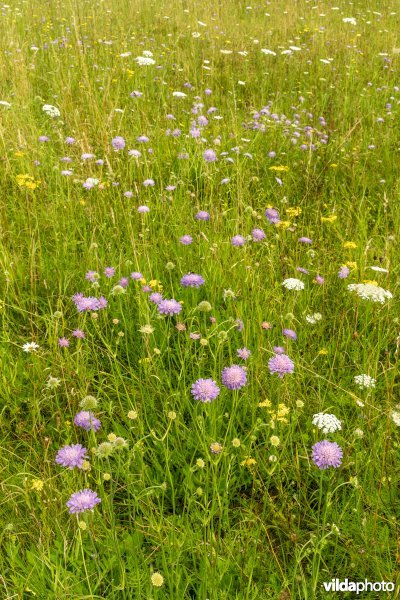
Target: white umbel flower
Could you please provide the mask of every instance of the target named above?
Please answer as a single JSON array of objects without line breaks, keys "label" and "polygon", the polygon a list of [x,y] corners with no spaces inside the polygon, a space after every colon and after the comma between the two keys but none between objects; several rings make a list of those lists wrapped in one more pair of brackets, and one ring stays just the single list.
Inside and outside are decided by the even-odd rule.
[{"label": "white umbel flower", "polygon": [[378,266],[371,266],[368,268],[376,272],[387,273],[389,272],[388,269],[383,268]]},{"label": "white umbel flower", "polygon": [[312,425],[313,424],[324,433],[333,433],[342,429],[341,421],[333,414],[318,413],[313,415]]},{"label": "white umbel flower", "polygon": [[307,316],[305,318],[307,322],[313,325],[320,321],[322,319],[322,315],[319,313],[315,313],[311,315],[305,315]]},{"label": "white umbel flower", "polygon": [[186,93],[179,91],[174,91],[172,94],[173,97],[178,98],[184,98],[188,95]]},{"label": "white umbel flower", "polygon": [[374,388],[375,386],[376,380],[370,376],[366,374],[361,374],[354,377],[354,380],[357,385],[360,389],[365,389]]},{"label": "white umbel flower", "polygon": [[283,281],[282,284],[286,289],[299,291],[304,289],[305,285],[304,285],[303,281],[300,280],[295,278],[288,278]]},{"label": "white umbel flower", "polygon": [[348,23],[354,26],[358,25],[357,24],[357,22],[355,18],[353,17],[346,17],[342,19],[343,24],[344,23]]},{"label": "white umbel flower", "polygon": [[395,424],[395,425],[400,426],[400,412],[394,411],[392,411],[391,416],[392,419]]},{"label": "white umbel flower", "polygon": [[136,61],[139,66],[149,66],[154,65],[156,61],[152,58],[147,56],[140,56],[135,58]]},{"label": "white umbel flower", "polygon": [[53,118],[59,117],[61,113],[60,112],[58,108],[52,105],[46,104],[42,107],[43,112],[44,112],[49,116]]},{"label": "white umbel flower", "polygon": [[390,299],[393,297],[390,291],[387,291],[380,287],[369,283],[365,284],[349,284],[346,288],[350,291],[355,291],[360,298],[364,299],[369,300],[376,303],[385,303],[386,299]]}]

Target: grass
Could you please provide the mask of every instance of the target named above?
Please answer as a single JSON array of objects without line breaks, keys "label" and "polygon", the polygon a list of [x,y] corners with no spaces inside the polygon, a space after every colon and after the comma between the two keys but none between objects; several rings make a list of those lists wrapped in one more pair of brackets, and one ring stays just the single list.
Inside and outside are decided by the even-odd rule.
[{"label": "grass", "polygon": [[[400,17],[396,3],[367,0],[313,5],[305,0],[254,4],[232,0],[215,3],[178,1],[24,2],[12,0],[1,9],[0,34],[0,175],[1,459],[1,598],[36,599],[306,600],[335,597],[322,587],[333,578],[393,582],[398,596],[399,532],[399,430],[392,415],[399,401],[399,180],[398,176],[399,60],[397,52]],[[311,461],[311,447],[326,437],[344,449],[341,467],[319,470]],[[70,470],[54,463],[59,448],[77,442],[88,448],[87,468]],[[98,399],[99,432],[83,431],[72,422],[87,394]],[[179,317],[161,317],[141,286],[150,283],[152,290],[183,302]],[[346,285],[371,280],[394,295],[382,305],[358,298]],[[71,495],[88,486],[102,501],[91,511],[71,516],[65,504]],[[213,378],[222,390],[215,402],[202,404],[191,396],[191,385],[199,378]],[[247,386],[232,392],[221,384],[221,370],[233,363],[247,367]],[[281,344],[295,364],[294,373],[281,378],[269,373],[268,362]],[[71,298],[75,293],[108,298],[107,309],[79,314]],[[314,413],[333,413],[342,423],[342,431],[325,435],[311,423]],[[198,289],[182,288],[180,278],[189,271],[202,274],[206,284]],[[128,446],[100,456],[110,433],[125,439]],[[353,377],[365,373],[376,379],[376,387],[360,391]],[[130,281],[124,294],[114,285],[137,270],[146,281]],[[281,283],[292,276],[305,282],[303,291],[287,291]],[[274,226],[263,216],[267,207],[277,208],[282,222]],[[196,139],[189,130],[201,114],[209,120]],[[134,58],[151,50],[155,65],[139,66]],[[123,135],[127,147],[116,153],[110,141]],[[61,116],[52,118],[42,110],[44,104],[56,105]],[[207,164],[202,153],[213,147],[219,160]],[[264,241],[250,240],[254,226],[266,231]],[[298,341],[282,338],[283,327],[296,330]],[[233,247],[232,236],[250,236],[243,247]],[[84,278],[90,269],[100,274],[95,286]],[[194,218],[199,209],[211,213],[207,223]],[[252,352],[246,363],[236,353],[245,346]],[[34,340],[40,348],[25,353],[21,346]],[[224,446],[220,455],[209,451],[213,441]],[[339,269],[347,263],[349,278],[338,279]],[[186,233],[194,238],[188,247],[178,241]],[[98,180],[92,189],[82,187],[89,176]],[[85,332],[85,340],[71,337],[77,327]],[[317,313],[323,317],[311,325],[305,317]],[[163,574],[162,586],[154,585],[154,572]],[[103,276],[107,266],[115,267],[114,278]],[[58,347],[62,336],[71,340],[68,348]],[[197,307],[204,300],[212,305],[205,313]],[[139,205],[151,207],[147,215],[136,212]],[[82,161],[81,154],[91,152],[96,159]],[[297,242],[302,235],[312,239],[312,245]],[[326,279],[322,286],[313,281],[318,273]],[[374,598],[376,592],[363,592],[357,597]],[[128,156],[128,149],[140,150],[140,157]],[[139,329],[150,324],[151,334]],[[357,24],[342,22],[352,16]]]}]

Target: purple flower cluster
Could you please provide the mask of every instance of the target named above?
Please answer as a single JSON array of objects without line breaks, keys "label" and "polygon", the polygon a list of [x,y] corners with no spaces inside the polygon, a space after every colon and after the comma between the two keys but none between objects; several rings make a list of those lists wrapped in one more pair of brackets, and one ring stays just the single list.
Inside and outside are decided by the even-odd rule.
[{"label": "purple flower cluster", "polygon": [[60,465],[72,469],[75,467],[81,469],[83,465],[83,461],[86,457],[87,449],[80,444],[75,444],[73,445],[67,445],[61,448],[58,452],[56,456],[55,462]]},{"label": "purple flower cluster", "polygon": [[82,513],[88,510],[93,510],[95,506],[101,502],[101,501],[97,494],[93,491],[89,489],[85,489],[71,495],[70,499],[67,501],[66,505],[68,506],[70,514]]},{"label": "purple flower cluster", "polygon": [[181,312],[182,306],[179,302],[174,299],[163,299],[158,303],[157,308],[159,313],[167,315],[172,316]]},{"label": "purple flower cluster", "polygon": [[190,273],[185,275],[181,278],[180,282],[183,287],[192,287],[197,288],[204,284],[205,283],[204,279],[201,275],[193,273]]},{"label": "purple flower cluster", "polygon": [[222,383],[225,387],[231,390],[237,390],[241,388],[246,385],[247,380],[247,376],[246,372],[244,368],[238,365],[233,365],[223,369],[221,377]]},{"label": "purple flower cluster", "polygon": [[195,399],[205,403],[208,403],[217,398],[220,392],[220,388],[217,386],[216,382],[211,379],[204,379],[200,378],[193,384],[191,388],[191,392]]},{"label": "purple flower cluster", "polygon": [[79,312],[96,311],[106,308],[107,304],[107,300],[101,295],[100,298],[92,297],[85,297],[83,294],[79,293],[72,298]]},{"label": "purple flower cluster", "polygon": [[81,411],[75,415],[74,422],[75,425],[82,428],[87,431],[92,430],[96,432],[101,426],[100,420],[96,418],[92,412],[88,411]]},{"label": "purple flower cluster", "polygon": [[287,355],[283,353],[277,354],[268,361],[268,366],[271,374],[277,373],[280,378],[283,378],[285,374],[290,374],[294,372],[294,363]]},{"label": "purple flower cluster", "polygon": [[273,224],[276,224],[280,222],[279,212],[275,209],[273,208],[269,208],[265,210],[265,215],[269,222]]},{"label": "purple flower cluster", "polygon": [[341,447],[335,442],[331,442],[327,440],[325,440],[318,442],[312,446],[312,460],[317,467],[322,470],[326,469],[330,467],[338,467],[341,465],[343,454]]}]

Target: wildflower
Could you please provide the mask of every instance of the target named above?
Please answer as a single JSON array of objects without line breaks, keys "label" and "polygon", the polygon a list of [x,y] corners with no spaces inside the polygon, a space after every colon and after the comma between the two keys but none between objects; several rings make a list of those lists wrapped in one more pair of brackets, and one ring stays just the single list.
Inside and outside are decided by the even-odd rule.
[{"label": "wildflower", "polygon": [[151,577],[151,581],[152,585],[156,587],[160,587],[163,585],[164,581],[164,577],[158,572],[154,572]]},{"label": "wildflower", "polygon": [[290,290],[294,290],[298,291],[303,290],[305,286],[304,285],[303,281],[300,280],[295,278],[288,278],[283,281],[282,284],[286,289]]},{"label": "wildflower", "polygon": [[95,409],[98,405],[98,399],[91,395],[87,395],[79,402],[79,406],[85,411],[89,411]]},{"label": "wildflower", "polygon": [[256,460],[255,459],[251,457],[247,457],[247,458],[239,464],[242,466],[246,466],[250,468],[256,464]]},{"label": "wildflower", "polygon": [[80,444],[75,444],[73,445],[67,445],[61,448],[58,452],[56,456],[55,462],[60,465],[72,469],[75,467],[82,469],[83,461],[86,457],[87,449]]},{"label": "wildflower", "polygon": [[201,301],[197,306],[197,310],[198,310],[201,312],[209,312],[213,309],[212,308],[211,304],[207,301]]},{"label": "wildflower", "polygon": [[258,228],[254,228],[252,231],[252,235],[253,241],[257,242],[260,241],[264,240],[266,238],[266,234],[265,233],[262,229]]},{"label": "wildflower", "polygon": [[203,459],[199,458],[196,461],[196,466],[199,468],[203,469],[205,466],[205,461]]},{"label": "wildflower", "polygon": [[345,278],[347,278],[350,272],[349,268],[345,265],[341,267],[338,274],[338,277],[342,279]]},{"label": "wildflower", "polygon": [[111,143],[115,151],[118,151],[124,149],[126,144],[124,138],[120,136],[116,136],[112,141]]},{"label": "wildflower", "polygon": [[180,283],[183,287],[192,287],[197,288],[204,284],[205,283],[204,278],[200,275],[194,273],[190,273],[185,275],[181,278]]},{"label": "wildflower", "polygon": [[246,242],[246,240],[243,236],[239,235],[237,235],[231,238],[231,244],[234,246],[239,247],[243,246]]},{"label": "wildflower", "polygon": [[271,374],[277,373],[280,378],[283,378],[285,374],[292,374],[294,371],[294,363],[287,355],[282,353],[283,354],[277,354],[268,361],[268,366]]},{"label": "wildflower", "polygon": [[64,337],[63,337],[58,340],[58,346],[62,348],[65,347],[69,347],[70,345],[70,343],[68,339]]},{"label": "wildflower", "polygon": [[220,392],[220,388],[217,386],[216,382],[211,379],[204,379],[200,378],[194,383],[191,388],[191,392],[193,396],[196,400],[200,400],[201,402],[208,403],[217,398]]},{"label": "wildflower", "polygon": [[246,347],[237,350],[237,356],[242,359],[245,360],[246,360],[250,357],[251,353]]},{"label": "wildflower", "polygon": [[232,365],[232,366],[224,368],[221,375],[222,383],[224,386],[231,390],[237,390],[241,388],[246,385],[247,377],[246,372],[243,368],[238,365]]},{"label": "wildflower", "polygon": [[357,295],[363,299],[369,300],[375,303],[379,303],[384,304],[386,299],[390,299],[393,297],[390,291],[387,291],[380,287],[376,285],[369,283],[362,283],[360,284],[349,284],[346,288],[350,291],[355,291]]},{"label": "wildflower", "polygon": [[313,415],[312,424],[314,425],[324,433],[334,433],[342,429],[341,421],[337,419],[335,415],[331,414],[322,413],[318,413]]},{"label": "wildflower", "polygon": [[391,413],[391,417],[396,426],[400,426],[400,412],[396,411],[392,411]]},{"label": "wildflower", "polygon": [[271,224],[276,224],[280,222],[279,212],[275,209],[273,208],[269,208],[265,210],[265,215],[268,220]]},{"label": "wildflower", "polygon": [[390,272],[387,269],[376,266],[367,267],[376,272],[386,273]]},{"label": "wildflower", "polygon": [[104,275],[108,278],[112,278],[114,276],[115,272],[115,268],[111,267],[106,267],[104,270]]},{"label": "wildflower", "polygon": [[150,208],[148,206],[144,205],[137,207],[138,214],[145,214],[150,212]]},{"label": "wildflower", "polygon": [[314,281],[319,285],[323,285],[325,281],[325,279],[321,276],[317,274]]},{"label": "wildflower", "polygon": [[271,436],[270,440],[269,440],[272,446],[277,447],[280,445],[280,440],[278,436]]},{"label": "wildflower", "polygon": [[140,56],[135,58],[136,61],[139,66],[151,66],[155,64],[156,62],[155,60],[150,57],[142,56]]},{"label": "wildflower", "polygon": [[112,455],[112,454],[114,450],[113,444],[110,442],[104,442],[100,444],[99,445],[96,450],[96,454],[100,457],[107,458]]},{"label": "wildflower", "polygon": [[269,330],[273,327],[272,326],[269,322],[263,321],[261,324],[261,328],[265,330]]},{"label": "wildflower", "polygon": [[214,454],[219,454],[222,452],[223,448],[223,446],[218,442],[213,442],[210,446],[210,451]]},{"label": "wildflower", "polygon": [[343,243],[343,248],[348,249],[353,249],[357,248],[357,244],[355,242],[351,241],[348,241]]},{"label": "wildflower", "polygon": [[322,315],[319,313],[315,313],[312,315],[306,315],[306,321],[311,324],[315,324],[322,319]]},{"label": "wildflower", "polygon": [[354,435],[358,438],[362,438],[364,435],[364,434],[363,430],[362,430],[358,428],[357,427],[354,431]]},{"label": "wildflower", "polygon": [[83,339],[85,338],[85,334],[82,330],[78,329],[77,329],[72,332],[72,336],[78,339]]},{"label": "wildflower", "polygon": [[100,499],[95,492],[89,489],[85,489],[71,495],[70,498],[66,504],[69,508],[69,513],[74,514],[84,512],[87,510],[93,510],[96,505],[102,501]]},{"label": "wildflower", "polygon": [[61,113],[60,112],[58,108],[52,105],[46,104],[42,107],[43,112],[44,112],[49,116],[53,118],[59,117]]},{"label": "wildflower", "polygon": [[196,220],[207,221],[210,219],[210,215],[208,212],[204,211],[199,211],[195,216]]},{"label": "wildflower", "polygon": [[134,280],[139,280],[143,279],[143,277],[142,273],[138,272],[132,272],[130,275],[131,279]]},{"label": "wildflower", "polygon": [[291,329],[283,329],[283,335],[288,338],[295,340],[297,340],[297,335],[295,331]]},{"label": "wildflower", "polygon": [[165,314],[170,316],[181,313],[182,308],[181,304],[174,299],[170,299],[170,300],[165,299],[158,303],[157,308],[159,313],[161,314]]},{"label": "wildflower", "polygon": [[208,149],[203,153],[203,157],[206,162],[214,162],[217,160],[217,156],[214,150],[210,149]]},{"label": "wildflower", "polygon": [[138,415],[137,411],[133,410],[131,410],[127,413],[127,417],[131,420],[136,420],[138,416]]},{"label": "wildflower", "polygon": [[91,430],[96,431],[101,427],[100,421],[96,418],[92,412],[88,411],[81,411],[75,415],[74,420],[75,425],[84,429],[87,431]]},{"label": "wildflower", "polygon": [[362,374],[354,377],[354,380],[357,385],[360,389],[365,389],[374,388],[376,383],[376,380],[370,376],[366,374]]},{"label": "wildflower", "polygon": [[29,353],[36,352],[39,348],[40,347],[37,343],[33,342],[26,342],[22,347],[24,352]]},{"label": "wildflower", "polygon": [[31,489],[37,491],[37,492],[41,492],[43,490],[44,484],[43,480],[37,479],[33,479],[31,483]]},{"label": "wildflower", "polygon": [[301,243],[309,244],[310,245],[312,244],[312,240],[310,238],[304,237],[300,237],[298,241]]},{"label": "wildflower", "polygon": [[185,235],[181,237],[179,241],[184,245],[188,245],[192,244],[193,240],[193,238],[189,235]]},{"label": "wildflower", "polygon": [[335,442],[331,442],[327,440],[324,440],[319,442],[312,446],[312,460],[317,467],[322,470],[331,467],[338,467],[341,465],[343,454],[342,450],[339,445]]},{"label": "wildflower", "polygon": [[54,389],[60,386],[61,380],[50,375],[49,376],[47,380],[46,387],[46,388],[50,389]]},{"label": "wildflower", "polygon": [[153,333],[154,332],[154,328],[151,325],[147,324],[142,326],[139,329],[140,332],[146,335],[149,335]]}]

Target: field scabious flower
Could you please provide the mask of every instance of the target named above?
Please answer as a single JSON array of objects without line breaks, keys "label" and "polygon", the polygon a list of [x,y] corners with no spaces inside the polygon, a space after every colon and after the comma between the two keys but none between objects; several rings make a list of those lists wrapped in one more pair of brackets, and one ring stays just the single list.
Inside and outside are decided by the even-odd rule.
[{"label": "field scabious flower", "polygon": [[208,149],[203,153],[203,157],[206,162],[214,162],[217,160],[217,156],[214,150],[210,149]]},{"label": "field scabious flower", "polygon": [[313,415],[312,425],[314,425],[324,433],[333,433],[342,429],[341,421],[333,414],[318,413]]},{"label": "field scabious flower", "polygon": [[237,236],[232,237],[231,242],[232,245],[238,247],[240,247],[244,245],[246,241],[246,240],[243,236],[239,235],[235,235]]},{"label": "field scabious flower", "polygon": [[174,299],[165,299],[160,302],[157,304],[158,312],[161,314],[172,316],[181,312],[182,308],[181,304],[177,301]]},{"label": "field scabious flower", "polygon": [[126,144],[124,138],[121,136],[116,136],[111,142],[113,147],[115,151],[118,151],[124,149]]},{"label": "field scabious flower", "polygon": [[56,456],[55,462],[60,465],[72,469],[75,467],[82,469],[83,461],[86,457],[87,449],[80,444],[75,444],[73,445],[67,445],[61,448],[58,452]]},{"label": "field scabious flower", "polygon": [[282,353],[283,354],[277,354],[268,361],[268,366],[271,374],[277,373],[280,378],[283,378],[285,374],[292,374],[294,371],[294,363],[287,355]]},{"label": "field scabious flower", "polygon": [[245,348],[238,349],[237,352],[237,356],[242,359],[245,360],[246,360],[250,357],[251,353],[250,350],[244,347]]},{"label": "field scabious flower", "polygon": [[210,218],[210,214],[206,211],[199,211],[195,216],[196,220],[204,221],[208,221]]},{"label": "field scabious flower", "polygon": [[219,454],[222,452],[223,448],[223,446],[218,442],[213,442],[210,446],[210,451],[214,454]]},{"label": "field scabious flower", "polygon": [[297,340],[297,335],[295,331],[294,330],[285,328],[284,330],[283,328],[283,335],[288,338],[295,340]]},{"label": "field scabious flower", "polygon": [[273,208],[269,208],[265,210],[265,215],[268,220],[271,224],[276,224],[280,222],[279,212],[275,209]]},{"label": "field scabious flower", "polygon": [[93,510],[95,506],[101,502],[101,501],[97,494],[93,491],[89,489],[84,489],[71,495],[70,499],[67,501],[66,505],[68,506],[70,514],[82,513],[88,510]]},{"label": "field scabious flower", "polygon": [[264,240],[266,238],[266,234],[265,233],[262,229],[258,228],[254,228],[252,231],[252,235],[253,241],[257,242],[260,241]]},{"label": "field scabious flower", "polygon": [[331,442],[327,440],[325,440],[318,442],[312,446],[312,461],[318,468],[322,470],[326,469],[330,467],[338,467],[341,465],[343,454],[341,447],[335,442]]},{"label": "field scabious flower", "polygon": [[205,283],[204,279],[201,275],[193,273],[190,273],[185,275],[181,278],[180,283],[183,287],[192,287],[197,288],[204,284]]},{"label": "field scabious flower", "polygon": [[180,241],[180,243],[184,245],[188,245],[192,244],[193,240],[193,238],[189,235],[185,235],[181,237],[179,241]]},{"label": "field scabious flower", "polygon": [[100,420],[96,418],[92,412],[88,411],[81,411],[75,415],[74,422],[75,425],[82,428],[87,431],[92,430],[96,432],[101,426]]},{"label": "field scabious flower", "polygon": [[220,394],[220,389],[217,385],[216,382],[211,379],[204,379],[200,378],[193,384],[191,388],[191,392],[193,396],[196,400],[200,400],[201,402],[208,403],[215,399]]},{"label": "field scabious flower", "polygon": [[223,368],[221,379],[223,385],[227,388],[231,390],[237,390],[241,388],[246,385],[247,379],[247,375],[245,370],[241,366],[237,365],[231,365],[233,366]]}]

